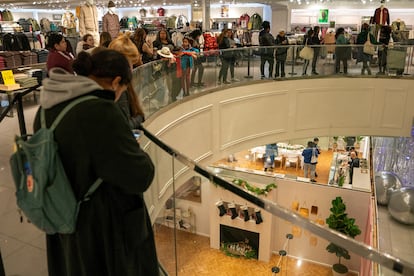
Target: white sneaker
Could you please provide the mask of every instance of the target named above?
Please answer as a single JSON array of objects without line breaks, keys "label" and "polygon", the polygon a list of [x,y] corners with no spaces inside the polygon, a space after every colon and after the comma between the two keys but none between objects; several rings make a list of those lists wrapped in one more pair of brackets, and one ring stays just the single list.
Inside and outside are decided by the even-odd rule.
[{"label": "white sneaker", "polygon": [[239,82],[241,80],[234,78],[230,80],[233,82]]}]

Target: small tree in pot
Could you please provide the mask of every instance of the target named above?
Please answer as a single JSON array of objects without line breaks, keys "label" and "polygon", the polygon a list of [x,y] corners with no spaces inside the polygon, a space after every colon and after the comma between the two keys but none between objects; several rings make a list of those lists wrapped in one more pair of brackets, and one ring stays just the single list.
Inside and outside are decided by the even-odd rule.
[{"label": "small tree in pot", "polygon": [[[332,207],[330,208],[331,214],[326,220],[327,225],[331,228],[353,238],[361,233],[361,231],[357,225],[355,225],[355,218],[349,218],[346,212],[346,206],[343,201],[341,197],[336,197],[332,202]],[[350,256],[347,250],[331,242],[326,248],[328,252],[336,254],[339,259],[338,263],[333,265],[333,271],[341,274],[345,274],[348,272],[348,268],[345,265],[341,264],[341,258],[350,259]]]}]

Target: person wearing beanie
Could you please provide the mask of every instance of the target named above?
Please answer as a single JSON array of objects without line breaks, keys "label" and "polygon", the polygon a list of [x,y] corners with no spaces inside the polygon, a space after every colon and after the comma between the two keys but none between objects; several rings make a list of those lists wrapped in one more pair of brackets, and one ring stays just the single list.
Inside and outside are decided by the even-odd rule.
[{"label": "person wearing beanie", "polygon": [[108,4],[108,12],[103,16],[102,23],[102,28],[103,32],[107,32],[111,35],[112,39],[114,39],[119,35],[120,31],[120,23],[118,15],[115,13],[116,11],[115,5],[113,1],[109,1]]},{"label": "person wearing beanie", "polygon": [[263,21],[262,25],[262,29],[263,28],[259,34],[259,44],[261,47],[260,51],[261,61],[260,67],[261,75],[261,79],[265,79],[265,73],[264,75],[265,67],[265,63],[268,62],[269,66],[269,78],[271,78],[273,73],[274,61],[274,48],[270,47],[275,45],[275,40],[273,36],[270,32],[270,22],[268,21]]}]

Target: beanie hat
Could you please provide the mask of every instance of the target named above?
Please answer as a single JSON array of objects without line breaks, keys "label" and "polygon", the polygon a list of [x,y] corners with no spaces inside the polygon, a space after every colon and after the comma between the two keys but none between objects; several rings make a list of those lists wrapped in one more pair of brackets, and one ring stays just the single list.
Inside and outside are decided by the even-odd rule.
[{"label": "beanie hat", "polygon": [[268,21],[263,21],[262,26],[263,30],[264,29],[270,28],[270,22]]},{"label": "beanie hat", "polygon": [[115,7],[115,5],[113,1],[109,1],[108,4],[108,8]]}]

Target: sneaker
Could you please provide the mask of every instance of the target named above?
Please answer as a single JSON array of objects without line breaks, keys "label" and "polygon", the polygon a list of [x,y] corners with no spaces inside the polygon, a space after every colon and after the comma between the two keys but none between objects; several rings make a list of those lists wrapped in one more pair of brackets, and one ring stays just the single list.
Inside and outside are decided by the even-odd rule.
[{"label": "sneaker", "polygon": [[199,87],[202,87],[206,85],[202,82],[201,82],[197,83],[198,88]]},{"label": "sneaker", "polygon": [[317,182],[317,181],[313,179],[309,180],[314,183]]},{"label": "sneaker", "polygon": [[312,74],[315,75],[320,75],[315,71],[313,71]]},{"label": "sneaker", "polygon": [[223,84],[231,84],[231,82],[225,81],[224,80]]},{"label": "sneaker", "polygon": [[264,80],[265,78],[265,76],[261,76],[261,79]]},{"label": "sneaker", "polygon": [[241,80],[234,78],[230,80],[232,81],[230,82],[239,82]]},{"label": "sneaker", "polygon": [[217,81],[217,85],[221,85],[221,81]]}]

